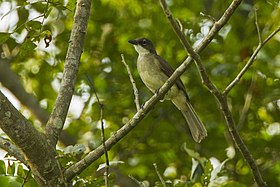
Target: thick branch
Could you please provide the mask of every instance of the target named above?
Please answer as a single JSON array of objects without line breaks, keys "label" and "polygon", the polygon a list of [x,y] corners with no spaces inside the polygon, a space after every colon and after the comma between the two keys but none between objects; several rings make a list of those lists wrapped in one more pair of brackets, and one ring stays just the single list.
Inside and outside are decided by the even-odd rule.
[{"label": "thick branch", "polygon": [[42,186],[54,186],[57,182],[59,178],[60,174],[59,167],[56,159],[55,158],[55,151],[48,143],[41,133],[38,132],[14,107],[0,91],[0,127],[22,151],[26,158],[32,171],[36,178],[38,183]]},{"label": "thick branch", "polygon": [[73,27],[70,38],[69,45],[66,57],[65,62],[64,70],[61,85],[59,91],[58,96],[55,103],[54,108],[47,123],[45,132],[47,137],[53,146],[55,147],[63,127],[70,104],[71,100],[74,90],[74,86],[76,81],[80,59],[82,52],[83,42],[85,37],[89,15],[90,14],[91,0],[78,0],[75,13]]},{"label": "thick branch", "polygon": [[[188,57],[175,71],[172,75],[159,90],[157,94],[153,95],[145,104],[142,109],[141,109],[121,128],[105,142],[105,144],[108,150],[119,141],[135,127],[139,124],[139,123],[145,116],[154,106],[167,92],[175,82],[177,78],[181,76],[190,64],[192,62],[192,58]],[[70,167],[65,171],[65,177],[67,181],[71,180],[74,177],[79,174],[93,162],[104,154],[104,150],[102,145],[97,148],[91,152],[81,160]],[[207,46],[222,27],[220,25],[225,25],[227,20],[230,19],[227,17],[223,17],[218,21],[218,25],[214,25],[210,32],[199,46],[198,45],[197,51],[199,52],[203,50]],[[232,3],[228,9],[226,10],[227,14],[231,15],[237,7],[236,3]]]}]

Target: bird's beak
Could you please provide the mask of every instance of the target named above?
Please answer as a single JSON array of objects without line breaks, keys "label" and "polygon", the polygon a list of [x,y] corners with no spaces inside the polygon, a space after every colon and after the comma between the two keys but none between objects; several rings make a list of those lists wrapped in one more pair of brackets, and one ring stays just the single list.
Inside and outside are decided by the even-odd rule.
[{"label": "bird's beak", "polygon": [[128,42],[134,45],[137,45],[138,44],[137,40],[129,40]]}]

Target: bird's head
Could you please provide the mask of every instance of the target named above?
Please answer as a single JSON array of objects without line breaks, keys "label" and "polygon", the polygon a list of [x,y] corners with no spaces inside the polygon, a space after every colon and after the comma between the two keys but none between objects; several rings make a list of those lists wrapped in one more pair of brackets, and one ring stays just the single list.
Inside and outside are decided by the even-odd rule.
[{"label": "bird's head", "polygon": [[146,38],[138,38],[140,39],[131,40],[127,41],[132,44],[133,44],[135,49],[139,54],[143,54],[150,53],[156,54],[156,53],[155,49],[151,41]]}]

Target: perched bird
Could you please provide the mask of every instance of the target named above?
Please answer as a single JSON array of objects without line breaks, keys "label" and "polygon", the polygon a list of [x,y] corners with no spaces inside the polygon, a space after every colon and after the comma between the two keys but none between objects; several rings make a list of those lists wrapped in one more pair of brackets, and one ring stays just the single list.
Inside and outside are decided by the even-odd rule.
[{"label": "perched bird", "polygon": [[[138,72],[142,80],[147,87],[154,93],[161,87],[174,72],[173,68],[161,57],[157,53],[151,41],[145,38],[139,38],[141,39],[129,40],[128,42],[134,45],[135,50],[137,51],[139,55],[137,61],[137,66]],[[194,140],[199,143],[201,140],[207,136],[207,132],[204,126],[201,121],[198,117],[193,107],[190,102],[184,86],[182,81],[178,78],[175,83],[167,93],[164,99],[171,100],[176,107],[181,111],[189,126],[190,131]]]}]

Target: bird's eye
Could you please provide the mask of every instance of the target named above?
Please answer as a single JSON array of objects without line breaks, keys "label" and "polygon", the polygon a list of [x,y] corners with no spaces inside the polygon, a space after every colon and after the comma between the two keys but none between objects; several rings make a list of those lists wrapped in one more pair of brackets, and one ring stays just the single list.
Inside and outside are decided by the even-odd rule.
[{"label": "bird's eye", "polygon": [[144,39],[142,42],[142,45],[146,45],[147,43],[148,42]]}]

